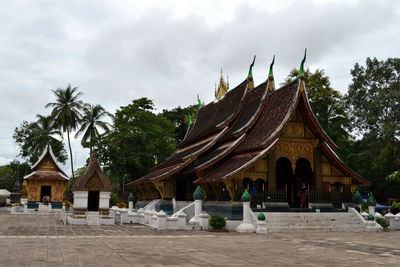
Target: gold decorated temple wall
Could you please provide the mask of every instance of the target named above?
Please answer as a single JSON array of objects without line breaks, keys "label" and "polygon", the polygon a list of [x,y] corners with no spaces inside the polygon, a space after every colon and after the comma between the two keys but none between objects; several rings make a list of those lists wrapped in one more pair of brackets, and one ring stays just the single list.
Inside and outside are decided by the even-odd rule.
[{"label": "gold decorated temple wall", "polygon": [[65,191],[67,182],[66,181],[52,180],[26,180],[27,184],[27,187],[28,201],[41,201],[41,192],[42,186],[50,186],[51,188],[51,197],[50,201],[53,202],[62,202],[63,200],[63,195]]}]

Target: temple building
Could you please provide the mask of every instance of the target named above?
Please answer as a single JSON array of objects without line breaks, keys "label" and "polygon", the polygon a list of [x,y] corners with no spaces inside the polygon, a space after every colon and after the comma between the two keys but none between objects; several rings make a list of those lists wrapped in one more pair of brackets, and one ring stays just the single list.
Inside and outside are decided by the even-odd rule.
[{"label": "temple building", "polygon": [[68,217],[68,222],[72,224],[87,225],[85,224],[92,225],[113,224],[114,220],[109,216],[109,202],[112,189],[111,183],[109,179],[102,170],[98,161],[95,153],[93,153],[90,158],[89,162],[84,174],[76,180],[72,188],[74,201],[74,210],[72,215]]},{"label": "temple building", "polygon": [[39,159],[31,168],[32,172],[24,177],[24,183],[26,187],[28,203],[28,208],[37,209],[45,196],[48,196],[50,200],[50,205],[52,209],[62,209],[63,197],[69,179],[58,164],[50,145],[47,145]]},{"label": "temple building", "polygon": [[299,193],[304,182],[308,190],[310,202],[321,202],[319,198],[323,192],[340,191],[349,195],[360,185],[371,185],[347,166],[336,154],[337,146],[320,126],[311,108],[307,95],[307,91],[303,77],[304,58],[301,65],[299,75],[289,83],[277,89],[275,88],[272,61],[266,81],[255,87],[252,76],[253,60],[247,78],[233,89],[215,92],[216,100],[201,108],[198,112],[197,119],[189,126],[184,140],[178,145],[175,153],[162,163],[150,170],[147,175],[128,184],[140,200],[157,198],[183,200],[190,200],[197,185],[201,186],[206,200],[227,201],[238,201],[244,190],[248,189],[251,194],[260,196],[257,204],[272,202],[284,203],[289,207],[300,207]]}]

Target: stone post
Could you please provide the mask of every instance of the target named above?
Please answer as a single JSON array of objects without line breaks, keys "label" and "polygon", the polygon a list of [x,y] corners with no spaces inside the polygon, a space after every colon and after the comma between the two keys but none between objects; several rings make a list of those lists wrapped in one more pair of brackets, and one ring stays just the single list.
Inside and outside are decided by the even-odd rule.
[{"label": "stone post", "polygon": [[376,200],[375,200],[373,195],[371,191],[370,193],[367,201],[369,212],[369,214],[373,214],[371,215],[375,216],[375,207],[377,203],[376,204]]},{"label": "stone post", "polygon": [[175,215],[178,217],[178,229],[183,229],[183,231],[186,227],[186,219],[187,215],[184,212],[180,211]]},{"label": "stone post", "polygon": [[209,218],[210,218],[209,214],[205,213],[207,212],[202,212],[199,216],[200,220],[200,224],[201,230],[208,230],[209,222]]},{"label": "stone post", "polygon": [[156,216],[157,216],[157,221],[156,226],[158,230],[165,230],[166,228],[166,222],[167,214],[162,210],[159,212],[158,212]]},{"label": "stone post", "polygon": [[132,212],[133,208],[134,197],[132,193],[131,192],[128,198],[129,204],[129,212]]},{"label": "stone post", "polygon": [[248,192],[246,188],[241,198],[243,205],[243,221],[236,229],[237,232],[245,233],[254,232],[256,229],[251,213],[252,212],[250,206],[251,196]]},{"label": "stone post", "polygon": [[195,212],[194,217],[192,217],[188,223],[194,226],[200,226],[200,217],[199,217],[202,213],[202,208],[204,195],[200,186],[199,184],[193,194],[193,197],[195,201]]}]

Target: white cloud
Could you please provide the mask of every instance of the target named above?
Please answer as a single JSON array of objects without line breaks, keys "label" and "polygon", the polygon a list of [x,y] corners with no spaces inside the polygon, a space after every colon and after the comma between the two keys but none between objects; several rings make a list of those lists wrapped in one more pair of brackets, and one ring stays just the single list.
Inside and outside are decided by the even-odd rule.
[{"label": "white cloud", "polygon": [[[0,13],[0,88],[1,95],[0,114],[2,118],[0,132],[0,164],[13,159],[18,153],[11,137],[14,128],[24,120],[32,121],[37,113],[46,114],[51,111],[44,109],[45,104],[53,99],[51,90],[71,84],[83,91],[85,101],[102,105],[112,113],[121,106],[129,104],[132,99],[145,96],[154,100],[158,110],[195,103],[197,92],[205,102],[212,101],[214,84],[218,79],[220,67],[229,75],[231,87],[244,79],[253,55],[258,54],[254,72],[256,84],[265,80],[270,61],[276,53],[275,74],[278,85],[291,69],[298,66],[303,55],[303,48],[308,47],[307,67],[325,69],[334,87],[344,92],[351,79],[350,70],[355,62],[364,63],[366,56],[376,56],[383,59],[396,56],[400,41],[398,30],[400,10],[395,1],[380,2],[376,1],[205,1],[93,1],[3,1]],[[73,142],[78,167],[82,165],[88,152],[80,148],[79,139]]]}]

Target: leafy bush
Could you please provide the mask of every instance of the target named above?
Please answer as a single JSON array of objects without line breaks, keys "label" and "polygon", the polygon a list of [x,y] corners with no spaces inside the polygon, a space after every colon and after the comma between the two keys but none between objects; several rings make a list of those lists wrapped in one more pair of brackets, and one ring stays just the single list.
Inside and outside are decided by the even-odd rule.
[{"label": "leafy bush", "polygon": [[367,218],[367,220],[374,220],[374,216],[371,214],[369,214]]},{"label": "leafy bush", "polygon": [[396,183],[400,183],[400,172],[396,171],[392,173],[385,178],[386,182],[392,184]]},{"label": "leafy bush", "polygon": [[209,224],[213,229],[218,230],[223,229],[226,225],[226,220],[223,216],[216,214],[215,214],[211,216],[209,220]]},{"label": "leafy bush", "polygon": [[265,219],[265,215],[263,213],[259,213],[258,217],[256,218],[260,221],[264,221]]},{"label": "leafy bush", "polygon": [[353,203],[358,204],[362,204],[363,200],[361,195],[358,190],[356,190],[352,197],[352,199]]},{"label": "leafy bush", "polygon": [[115,204],[117,205],[116,206],[120,208],[127,208],[127,204],[124,202],[119,202]]},{"label": "leafy bush", "polygon": [[395,200],[392,204],[391,213],[396,214],[400,212],[400,203],[396,203]]},{"label": "leafy bush", "polygon": [[113,207],[111,206],[116,206],[116,205],[119,201],[117,194],[116,194],[113,192],[111,192],[110,197],[110,206]]},{"label": "leafy bush", "polygon": [[376,222],[380,224],[384,230],[388,230],[387,229],[390,225],[389,221],[387,219],[383,218],[378,218],[377,217]]}]

